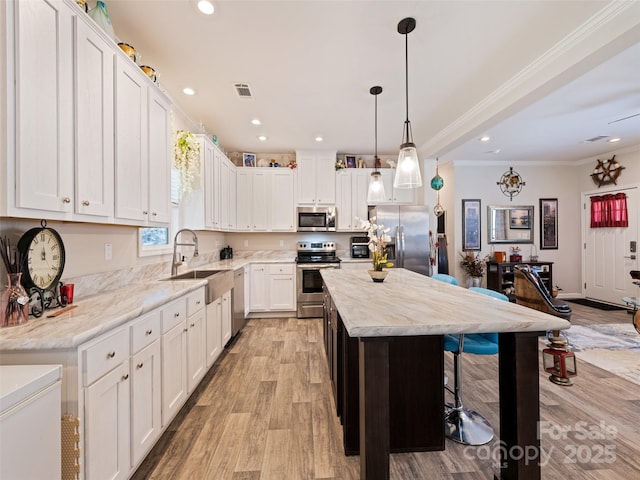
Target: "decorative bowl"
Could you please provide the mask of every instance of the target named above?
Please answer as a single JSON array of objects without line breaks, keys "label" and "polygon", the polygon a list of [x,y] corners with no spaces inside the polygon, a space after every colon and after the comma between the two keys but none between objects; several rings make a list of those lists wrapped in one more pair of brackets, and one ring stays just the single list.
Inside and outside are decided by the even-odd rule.
[{"label": "decorative bowl", "polygon": [[118,43],[118,46],[128,55],[130,59],[136,62],[136,52],[134,47],[126,43]]},{"label": "decorative bowl", "polygon": [[383,282],[389,272],[386,270],[376,271],[378,270],[368,270],[368,272],[374,282],[379,283]]},{"label": "decorative bowl", "polygon": [[157,80],[157,74],[154,68],[144,65],[139,68],[155,83]]}]

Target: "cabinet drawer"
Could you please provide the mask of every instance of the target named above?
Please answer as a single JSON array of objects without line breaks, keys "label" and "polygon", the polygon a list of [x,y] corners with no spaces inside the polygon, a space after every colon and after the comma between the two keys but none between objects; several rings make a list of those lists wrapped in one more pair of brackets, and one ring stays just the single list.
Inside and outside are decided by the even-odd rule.
[{"label": "cabinet drawer", "polygon": [[131,324],[131,355],[135,354],[160,337],[160,310],[154,310],[154,311],[144,315]]},{"label": "cabinet drawer", "polygon": [[292,275],[294,272],[294,268],[295,268],[293,264],[274,264],[268,266],[268,273],[271,274],[287,274]]},{"label": "cabinet drawer", "polygon": [[185,321],[186,317],[186,302],[184,298],[181,298],[170,303],[161,308],[162,330],[163,335],[177,325]]},{"label": "cabinet drawer", "polygon": [[102,376],[129,358],[129,329],[123,328],[94,344],[83,351],[84,373],[84,386],[89,385]]},{"label": "cabinet drawer", "polygon": [[190,316],[196,313],[205,307],[205,292],[204,288],[202,288],[189,294],[187,298],[187,315]]}]

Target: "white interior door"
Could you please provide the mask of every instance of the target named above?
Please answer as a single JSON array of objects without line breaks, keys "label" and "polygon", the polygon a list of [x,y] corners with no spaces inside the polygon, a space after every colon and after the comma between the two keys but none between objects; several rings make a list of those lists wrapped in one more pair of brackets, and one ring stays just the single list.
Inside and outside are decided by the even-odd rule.
[{"label": "white interior door", "polygon": [[[585,210],[585,217],[584,221],[585,229],[585,293],[586,297],[610,303],[623,304],[622,297],[629,296],[636,296],[639,288],[633,284],[629,271],[638,269],[638,254],[637,250],[638,232],[638,196],[637,187],[632,187],[609,192],[600,192],[584,196]],[[627,195],[628,227],[590,228],[590,196],[622,192]]]}]

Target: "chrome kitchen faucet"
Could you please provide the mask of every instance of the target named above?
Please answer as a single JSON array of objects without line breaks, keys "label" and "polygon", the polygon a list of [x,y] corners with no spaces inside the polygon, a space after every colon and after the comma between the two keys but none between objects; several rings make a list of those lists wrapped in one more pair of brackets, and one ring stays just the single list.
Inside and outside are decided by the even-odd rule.
[{"label": "chrome kitchen faucet", "polygon": [[[177,253],[177,246],[193,246],[194,250],[193,257],[198,257],[198,239],[197,235],[193,230],[189,229],[180,229],[176,234],[174,240],[174,246],[172,260],[172,264],[171,275],[173,276],[177,275],[177,271],[178,267],[184,263],[184,256],[179,256]],[[193,236],[193,243],[178,243],[178,236],[183,232],[190,232]]]}]

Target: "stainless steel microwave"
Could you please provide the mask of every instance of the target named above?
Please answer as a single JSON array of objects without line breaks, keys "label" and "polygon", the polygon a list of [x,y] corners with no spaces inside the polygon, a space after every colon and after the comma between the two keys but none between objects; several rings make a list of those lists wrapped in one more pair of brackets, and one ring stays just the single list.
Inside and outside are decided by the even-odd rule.
[{"label": "stainless steel microwave", "polygon": [[314,207],[298,207],[297,212],[297,232],[331,232],[336,231],[337,219],[337,215],[336,208],[332,206],[318,206]]}]

